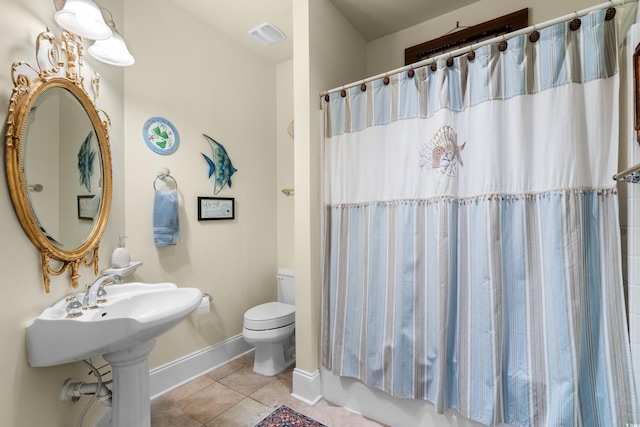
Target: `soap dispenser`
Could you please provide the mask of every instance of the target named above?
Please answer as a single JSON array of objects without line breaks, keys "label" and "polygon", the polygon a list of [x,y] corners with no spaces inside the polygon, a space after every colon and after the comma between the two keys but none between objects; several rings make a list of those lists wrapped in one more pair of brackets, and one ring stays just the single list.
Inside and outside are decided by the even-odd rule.
[{"label": "soap dispenser", "polygon": [[130,255],[128,250],[125,245],[126,236],[119,236],[119,240],[118,247],[114,251],[112,255],[112,268],[121,268],[126,267],[130,265]]}]

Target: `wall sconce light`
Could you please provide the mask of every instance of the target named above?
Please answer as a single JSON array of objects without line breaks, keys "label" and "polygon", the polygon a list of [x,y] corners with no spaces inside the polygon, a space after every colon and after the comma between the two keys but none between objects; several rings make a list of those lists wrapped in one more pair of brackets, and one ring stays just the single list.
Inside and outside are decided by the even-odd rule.
[{"label": "wall sconce light", "polygon": [[107,9],[102,8],[103,11],[109,13],[109,19],[107,20],[107,24],[110,28],[112,33],[111,37],[105,40],[96,40],[88,49],[90,55],[101,62],[116,66],[129,66],[135,64],[135,58],[132,56],[127,47],[124,40],[118,31],[116,30],[112,15]]},{"label": "wall sconce light", "polygon": [[[115,27],[112,14],[107,9],[101,8],[91,0],[54,0],[54,4],[57,11],[54,16],[55,20],[63,29],[89,40],[95,40],[94,44],[88,49],[90,55],[101,62],[117,66],[129,66],[134,64],[135,60],[128,50],[124,40]],[[109,13],[109,19],[105,22],[103,11]]]},{"label": "wall sconce light", "polygon": [[53,0],[57,11],[54,16],[54,19],[59,26],[64,29],[81,37],[92,40],[102,40],[110,38],[112,32],[105,22],[98,6],[92,0]]}]

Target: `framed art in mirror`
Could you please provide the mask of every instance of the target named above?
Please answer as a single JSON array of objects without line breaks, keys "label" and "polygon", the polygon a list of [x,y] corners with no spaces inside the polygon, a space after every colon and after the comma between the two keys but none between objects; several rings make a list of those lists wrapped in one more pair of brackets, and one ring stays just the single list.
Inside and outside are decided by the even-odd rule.
[{"label": "framed art in mirror", "polygon": [[96,210],[94,205],[96,196],[90,195],[77,195],[77,215],[78,219],[93,220],[95,216]]}]

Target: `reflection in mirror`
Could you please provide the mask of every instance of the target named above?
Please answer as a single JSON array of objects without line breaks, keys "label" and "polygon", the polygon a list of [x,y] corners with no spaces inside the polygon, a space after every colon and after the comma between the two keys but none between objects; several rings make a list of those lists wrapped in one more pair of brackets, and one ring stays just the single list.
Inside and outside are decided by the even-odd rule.
[{"label": "reflection in mirror", "polygon": [[[87,168],[92,172],[95,164],[100,164],[99,154],[95,155],[97,147],[92,124],[79,101],[68,90],[61,88],[52,88],[43,93],[34,103],[27,116],[23,149],[25,178],[28,186],[40,185],[41,191],[29,191],[29,199],[34,216],[43,232],[52,243],[60,248],[77,248],[87,239],[93,228],[93,218],[98,210],[101,197],[100,179],[101,175],[98,167],[97,173],[88,173]],[[90,196],[89,204],[93,212],[85,212],[81,219],[76,196]],[[83,171],[87,178],[86,185],[83,181]]]},{"label": "reflection in mirror", "polygon": [[73,35],[64,32],[59,43],[48,29],[36,38],[36,68],[23,62],[14,62],[11,76],[14,83],[6,129],[6,165],[9,188],[16,213],[25,232],[42,254],[42,270],[45,289],[49,293],[50,275],[59,275],[68,270],[73,288],[78,286],[78,266],[94,267],[94,274],[98,274],[98,246],[107,221],[111,203],[111,161],[108,134],[109,119],[103,111],[97,109],[85,89],[81,73],[82,48]]}]

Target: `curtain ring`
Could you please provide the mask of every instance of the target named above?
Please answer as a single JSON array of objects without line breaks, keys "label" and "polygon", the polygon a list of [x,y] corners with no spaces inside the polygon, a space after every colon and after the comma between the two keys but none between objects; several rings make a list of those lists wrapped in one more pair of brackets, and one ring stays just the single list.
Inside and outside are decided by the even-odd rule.
[{"label": "curtain ring", "polygon": [[508,45],[507,40],[506,42],[505,37],[506,36],[502,35],[502,40],[499,44],[498,47],[499,51],[503,52],[504,51],[507,49]]},{"label": "curtain ring", "polygon": [[447,59],[446,63],[448,67],[452,67],[454,65],[454,61],[452,57],[450,55]]},{"label": "curtain ring", "polygon": [[473,61],[474,60],[476,55],[475,56],[474,45],[472,44],[471,43],[469,52],[467,53],[467,57],[469,61]]},{"label": "curtain ring", "polygon": [[409,78],[413,78],[415,74],[415,71],[413,69],[409,69],[407,73],[407,74]]},{"label": "curtain ring", "polygon": [[360,88],[362,92],[365,92],[367,90],[367,86],[364,80],[363,80],[361,85]]},{"label": "curtain ring", "polygon": [[575,31],[579,29],[581,25],[581,21],[578,17],[578,15],[576,11],[574,11],[576,18],[571,21],[569,25],[569,27],[571,31]]},{"label": "curtain ring", "polygon": [[535,25],[533,25],[533,30],[529,35],[529,41],[532,43],[534,43],[538,41],[540,37],[540,34]]},{"label": "curtain ring", "polygon": [[570,22],[570,29],[573,31],[575,31],[579,29],[581,25],[581,21],[577,12],[578,11],[574,11],[575,18]]},{"label": "curtain ring", "polygon": [[345,90],[343,86],[343,89],[341,91],[341,97],[345,98],[347,94],[346,90]]},{"label": "curtain ring", "polygon": [[437,70],[437,64],[435,61],[431,63],[430,68],[432,72],[436,72]]},{"label": "curtain ring", "polygon": [[390,78],[386,75],[385,74],[383,81],[383,83],[385,86],[389,84],[390,82]]},{"label": "curtain ring", "polygon": [[614,18],[617,12],[615,7],[609,7],[606,12],[605,15],[605,21],[608,21]]}]

